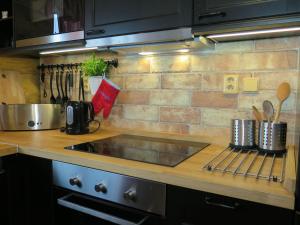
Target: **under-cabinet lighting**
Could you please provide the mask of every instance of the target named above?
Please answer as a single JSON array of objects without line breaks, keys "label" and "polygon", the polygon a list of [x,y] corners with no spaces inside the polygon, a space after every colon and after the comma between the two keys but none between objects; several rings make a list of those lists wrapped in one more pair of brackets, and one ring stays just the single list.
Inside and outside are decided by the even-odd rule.
[{"label": "under-cabinet lighting", "polygon": [[148,56],[156,54],[155,52],[141,52],[137,54],[144,56]]},{"label": "under-cabinet lighting", "polygon": [[176,50],[176,52],[181,53],[187,53],[191,50],[187,49],[178,49],[180,50]]},{"label": "under-cabinet lighting", "polygon": [[90,47],[88,48],[76,48],[62,49],[56,50],[46,51],[40,52],[40,55],[45,55],[54,54],[61,53],[76,52],[88,51],[93,50],[98,50],[98,47]]},{"label": "under-cabinet lighting", "polygon": [[254,35],[267,34],[278,33],[289,32],[293,32],[300,31],[300,27],[291,27],[287,28],[282,28],[272,29],[262,30],[252,31],[236,32],[232,33],[216,34],[205,36],[208,38],[212,39],[221,38],[236,37]]}]

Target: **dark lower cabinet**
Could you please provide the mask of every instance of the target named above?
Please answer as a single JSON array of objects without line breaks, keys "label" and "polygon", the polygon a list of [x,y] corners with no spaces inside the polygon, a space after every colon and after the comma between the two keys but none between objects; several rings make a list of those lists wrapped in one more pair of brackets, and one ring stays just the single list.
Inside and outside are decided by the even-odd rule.
[{"label": "dark lower cabinet", "polygon": [[255,224],[276,225],[294,225],[294,211],[265,205],[242,200],[235,199],[213,194],[191,190],[173,186],[169,186],[168,189],[168,224],[177,225],[202,225],[206,224],[213,225],[227,224],[234,225],[251,225]]},{"label": "dark lower cabinet", "polygon": [[15,156],[5,159],[5,167],[8,174],[9,195],[10,225],[52,225],[52,163],[50,160],[34,157],[19,154]]},{"label": "dark lower cabinet", "polygon": [[8,193],[9,189],[8,188],[7,176],[7,172],[5,171],[2,158],[0,158],[0,224],[7,225],[9,225],[9,208]]},{"label": "dark lower cabinet", "polygon": [[194,9],[194,24],[198,25],[202,25],[234,21],[238,21],[250,19],[255,19],[259,18],[277,16],[295,13],[300,13],[300,0],[235,0],[194,0],[195,4]]},{"label": "dark lower cabinet", "polygon": [[160,30],[165,29],[170,29],[182,27],[191,26],[192,24],[193,0],[187,0],[141,0],[86,0],[85,11],[86,9],[85,20],[85,26],[86,38],[93,38],[127,34]]}]

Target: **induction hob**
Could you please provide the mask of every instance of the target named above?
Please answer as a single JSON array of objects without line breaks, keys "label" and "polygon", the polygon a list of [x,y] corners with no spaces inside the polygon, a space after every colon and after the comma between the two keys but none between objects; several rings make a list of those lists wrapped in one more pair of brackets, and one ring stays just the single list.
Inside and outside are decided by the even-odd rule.
[{"label": "induction hob", "polygon": [[130,135],[121,135],[117,136],[80,144],[66,147],[64,149],[91,153],[101,155],[137,161],[165,166],[174,167],[198,152],[208,146],[209,144],[205,143],[164,139]]}]

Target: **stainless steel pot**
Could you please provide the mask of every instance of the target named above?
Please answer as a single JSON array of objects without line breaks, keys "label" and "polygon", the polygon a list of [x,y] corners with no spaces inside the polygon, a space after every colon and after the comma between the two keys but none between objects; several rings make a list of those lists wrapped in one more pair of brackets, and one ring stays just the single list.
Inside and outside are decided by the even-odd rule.
[{"label": "stainless steel pot", "polygon": [[287,123],[283,122],[277,123],[268,123],[268,121],[261,121],[259,127],[258,146],[260,151],[268,152],[273,153],[281,153],[286,151],[286,141],[287,127]]},{"label": "stainless steel pot", "polygon": [[29,130],[37,130],[56,129],[60,128],[64,118],[64,113],[61,109],[61,105],[55,104],[16,104],[14,105],[0,105],[0,129],[6,131]]},{"label": "stainless steel pot", "polygon": [[230,146],[233,148],[245,149],[250,148],[254,148],[255,146],[255,137],[256,125],[256,121],[254,120],[233,119],[232,119],[232,127],[231,142]]}]

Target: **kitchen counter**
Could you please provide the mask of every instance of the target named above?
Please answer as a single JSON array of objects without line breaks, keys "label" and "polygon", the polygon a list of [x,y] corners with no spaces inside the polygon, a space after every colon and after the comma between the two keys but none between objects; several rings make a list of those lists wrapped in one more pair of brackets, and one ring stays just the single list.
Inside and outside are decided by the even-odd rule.
[{"label": "kitchen counter", "polygon": [[[233,176],[230,174],[212,173],[201,169],[212,157],[226,148],[225,145],[212,144],[206,148],[175,167],[167,167],[128,160],[74,151],[67,151],[63,147],[72,145],[118,135],[123,133],[180,140],[197,141],[214,143],[213,139],[186,136],[178,136],[165,134],[145,133],[141,133],[125,131],[101,130],[97,133],[85,135],[75,136],[67,135],[56,130],[52,131],[16,132],[0,132],[0,142],[7,143],[11,143],[18,146],[18,153],[71,163],[103,170],[160,182],[212,193],[218,194],[251,201],[290,209],[294,209],[294,195],[293,191],[295,179],[294,154],[294,149],[292,145],[289,149],[285,178],[287,185],[263,180],[257,180],[253,178],[245,178],[241,176]],[[0,145],[0,156],[17,153],[17,147],[5,145]]]},{"label": "kitchen counter", "polygon": [[4,144],[0,144],[0,157],[8,156],[9,155],[16,154],[17,152],[18,147],[16,145]]}]

